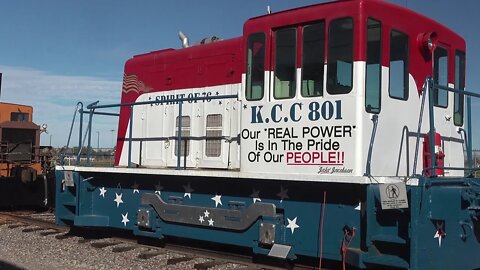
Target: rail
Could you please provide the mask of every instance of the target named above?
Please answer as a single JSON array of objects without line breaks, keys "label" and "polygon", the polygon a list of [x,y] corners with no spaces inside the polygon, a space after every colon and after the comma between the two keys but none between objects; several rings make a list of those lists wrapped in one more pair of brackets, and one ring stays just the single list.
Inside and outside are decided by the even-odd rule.
[{"label": "rail", "polygon": [[[237,94],[232,95],[220,95],[196,97],[189,97],[170,99],[168,101],[150,100],[152,101],[133,102],[99,105],[99,101],[92,103],[87,106],[87,110],[83,110],[83,103],[78,102],[73,118],[67,144],[67,149],[69,144],[76,117],[77,111],[80,115],[79,136],[79,152],[78,152],[76,165],[80,165],[80,157],[86,138],[88,138],[86,150],[86,165],[90,167],[91,151],[91,134],[93,118],[94,115],[113,116],[121,116],[117,113],[101,112],[95,110],[101,109],[125,107],[130,107],[130,121],[128,133],[128,161],[127,166],[131,168],[132,164],[131,158],[132,156],[133,130],[133,114],[135,106],[148,105],[156,104],[157,105],[178,105],[178,133],[176,137],[178,142],[177,147],[177,164],[176,169],[181,170],[182,130],[182,108],[184,102],[204,101],[230,99],[239,99]],[[87,127],[84,134],[82,128],[83,119],[82,114],[87,114],[89,115]],[[61,156],[60,161],[60,165],[65,165],[65,156]],[[140,138],[140,142],[145,141]]]},{"label": "rail", "polygon": [[[431,166],[422,169],[422,175],[425,176],[428,171],[430,172],[429,177],[437,177],[436,173],[436,169],[451,170],[462,170],[468,172],[468,176],[472,177],[474,171],[480,170],[480,168],[473,168],[472,159],[472,142],[471,101],[471,97],[480,98],[480,94],[436,84],[431,77],[427,77],[422,92],[422,102],[419,120],[415,153],[415,158],[412,177],[416,176],[416,166],[418,158],[418,152],[420,137],[420,129],[422,125],[424,102],[425,104],[425,98],[428,94],[429,126],[429,130],[430,156]],[[458,94],[461,98],[462,101],[464,96],[466,96],[466,118],[466,131],[462,128],[457,129],[459,133],[463,132],[466,135],[464,139],[467,156],[467,161],[468,165],[467,168],[463,167],[456,167],[438,166],[436,161],[434,147],[434,134],[435,130],[434,113],[434,89],[439,89]]]}]

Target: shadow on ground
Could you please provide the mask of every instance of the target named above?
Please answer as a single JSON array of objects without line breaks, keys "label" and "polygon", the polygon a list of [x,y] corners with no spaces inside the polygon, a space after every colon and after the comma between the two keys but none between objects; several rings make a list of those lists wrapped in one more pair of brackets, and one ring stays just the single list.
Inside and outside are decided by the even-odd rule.
[{"label": "shadow on ground", "polygon": [[9,263],[8,262],[0,261],[0,270],[25,270],[25,268],[19,267]]}]

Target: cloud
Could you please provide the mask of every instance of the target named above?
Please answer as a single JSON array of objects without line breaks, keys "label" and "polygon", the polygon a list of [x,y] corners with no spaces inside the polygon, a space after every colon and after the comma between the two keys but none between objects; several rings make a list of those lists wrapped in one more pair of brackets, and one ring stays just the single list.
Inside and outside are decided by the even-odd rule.
[{"label": "cloud", "polygon": [[[69,76],[54,74],[44,71],[21,67],[5,66],[0,66],[0,70],[3,74],[2,90],[0,98],[1,102],[19,103],[33,106],[34,110],[33,117],[35,123],[40,125],[44,123],[48,125],[48,134],[41,134],[41,145],[49,145],[51,136],[53,146],[62,146],[67,143],[68,135],[74,111],[78,101],[82,101],[85,107],[90,103],[99,100],[101,104],[106,104],[119,103],[121,91],[121,81],[106,80],[101,78],[85,76]],[[112,147],[111,129],[116,130],[118,119],[115,117],[110,117],[106,119],[103,116],[92,129],[96,135],[96,131],[100,131],[100,147]],[[77,142],[78,130],[74,130],[73,142]],[[97,141],[96,136],[95,138],[93,146],[96,147]],[[117,108],[114,112],[118,112]]]}]

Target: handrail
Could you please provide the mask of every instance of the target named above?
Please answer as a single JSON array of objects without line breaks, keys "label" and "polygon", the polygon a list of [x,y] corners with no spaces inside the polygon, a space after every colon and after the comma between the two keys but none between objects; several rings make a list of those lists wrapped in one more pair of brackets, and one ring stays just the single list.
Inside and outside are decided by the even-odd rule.
[{"label": "handrail", "polygon": [[87,106],[87,109],[91,109],[95,108],[96,109],[111,108],[118,107],[131,106],[148,105],[153,104],[164,105],[164,103],[178,103],[188,101],[195,101],[214,100],[223,99],[238,98],[238,94],[232,94],[230,95],[219,95],[211,96],[184,98],[180,98],[170,99],[162,101],[156,100],[137,102],[131,102],[111,104],[101,105],[93,105],[93,103]]},{"label": "handrail", "polygon": [[79,112],[79,110],[83,110],[83,104],[82,102],[78,102],[75,110],[74,113],[71,125],[67,142],[66,147],[68,149],[71,138],[72,133],[74,125],[77,112]]},{"label": "handrail", "polygon": [[422,173],[423,175],[425,171],[428,171],[436,169],[454,170],[457,170],[462,171],[460,170],[467,171],[480,171],[480,167],[476,168],[470,168],[460,167],[456,167],[438,166],[430,166],[432,167],[427,167],[422,169]]},{"label": "handrail", "polygon": [[[434,168],[435,168],[437,164],[436,165],[435,150],[434,152],[435,147],[435,143],[434,139],[436,130],[435,128],[434,107],[433,105],[434,101],[432,88],[430,86],[434,83],[432,78],[428,76],[427,81],[428,94],[429,102],[429,127],[430,159],[431,163],[433,168]],[[431,169],[430,177],[436,177],[436,170],[434,169],[432,171]]]},{"label": "handrail", "polygon": [[[469,148],[469,144],[470,142],[467,138],[467,134],[466,130],[460,127],[458,130],[458,132],[460,135],[463,131],[463,135],[465,143],[465,149],[467,150]],[[467,160],[468,168],[472,168],[472,153],[469,151],[465,151],[467,152]],[[471,169],[468,176],[472,176],[472,171]]]},{"label": "handrail", "polygon": [[[66,151],[69,147],[69,146],[73,129],[74,126],[77,113],[77,111],[80,115],[80,133],[81,133],[83,118],[81,112],[83,109],[83,103],[81,102],[77,102],[76,108],[75,108],[72,121],[71,124],[68,137],[67,142],[65,149]],[[62,152],[63,148],[60,152],[60,164],[63,165],[64,165],[65,152],[64,154],[63,150]],[[78,137],[80,138],[79,145],[81,142],[81,136]]]},{"label": "handrail", "polygon": [[[467,96],[467,114],[468,118],[467,123],[467,139],[469,143],[467,146],[467,155],[470,156],[469,167],[470,169],[474,168],[473,167],[472,160],[472,147],[473,149],[472,142],[472,134],[471,111],[471,97],[469,96]],[[470,175],[473,173],[472,170],[471,170],[470,171]]]},{"label": "handrail", "polygon": [[[177,170],[179,170],[181,165],[181,159],[180,161],[181,154],[182,132],[183,117],[182,114],[182,107],[183,102],[180,102],[179,105],[178,125],[178,129],[177,148]],[[184,161],[186,161],[186,156],[185,154]],[[185,143],[185,148],[187,147],[187,143]]]},{"label": "handrail", "polygon": [[[429,122],[430,150],[431,148],[430,154],[431,166],[427,168],[423,168],[422,175],[425,175],[425,171],[430,171],[429,177],[436,177],[435,171],[436,169],[453,170],[460,170],[469,171],[470,177],[473,171],[480,170],[480,168],[473,168],[471,157],[472,153],[472,143],[471,104],[471,97],[475,97],[480,98],[480,94],[458,89],[445,86],[435,83],[431,77],[427,77],[425,82],[428,93],[429,99]],[[434,134],[435,130],[434,119],[434,111],[433,90],[436,89],[441,89],[446,91],[455,93],[467,97],[466,104],[467,110],[466,115],[468,119],[466,125],[467,135],[465,140],[466,150],[468,159],[468,168],[462,167],[455,167],[437,166],[436,161],[434,147]],[[415,160],[417,160],[418,154],[418,149],[416,149]],[[418,132],[417,136],[417,140],[419,140],[420,132]],[[416,166],[416,161],[413,165]]]},{"label": "handrail", "polygon": [[129,138],[128,145],[129,143],[128,156],[128,164],[127,162],[128,167],[131,167],[131,163],[132,145],[133,127],[133,116],[134,118],[133,111],[133,106],[134,105],[130,106],[130,117],[129,134]]},{"label": "handrail", "polygon": [[434,80],[430,78],[432,81],[432,85],[434,89],[440,89],[455,93],[472,97],[475,97],[480,98],[480,94],[463,90],[458,89],[449,87],[434,83],[433,81]]},{"label": "handrail", "polygon": [[88,135],[88,146],[86,150],[87,152],[87,166],[91,165],[90,164],[91,147],[91,136],[92,124],[93,114],[95,110],[96,109],[91,107],[94,106],[99,103],[99,100],[88,105],[87,108],[90,108],[89,118],[88,127],[89,130]]},{"label": "handrail", "polygon": [[[82,141],[82,125],[83,127],[82,123],[80,126],[79,135],[79,147],[77,156],[77,160],[76,164],[79,165],[80,163],[82,150],[89,131],[90,130],[88,124]],[[82,118],[83,120],[83,117]]]},{"label": "handrail", "polygon": [[[181,162],[182,122],[182,112],[183,102],[206,101],[224,99],[231,99],[235,98],[238,99],[238,94],[234,94],[230,95],[221,95],[197,97],[185,97],[166,100],[165,101],[153,100],[138,102],[132,102],[98,105],[99,101],[87,105],[88,111],[84,111],[83,108],[79,111],[81,116],[84,114],[89,114],[89,119],[87,128],[84,139],[88,136],[87,149],[87,166],[90,166],[91,146],[91,130],[94,115],[114,116],[118,116],[121,114],[95,111],[99,109],[122,107],[130,107],[130,123],[128,133],[129,133],[128,144],[128,167],[132,166],[131,158],[132,154],[133,132],[133,110],[135,106],[146,105],[179,105],[178,117],[179,121],[177,138],[178,142],[177,151],[177,170],[181,170]],[[80,162],[80,157],[84,142],[82,143],[81,137],[82,131],[82,126],[80,126],[79,143],[79,152],[77,158],[77,166]]]}]

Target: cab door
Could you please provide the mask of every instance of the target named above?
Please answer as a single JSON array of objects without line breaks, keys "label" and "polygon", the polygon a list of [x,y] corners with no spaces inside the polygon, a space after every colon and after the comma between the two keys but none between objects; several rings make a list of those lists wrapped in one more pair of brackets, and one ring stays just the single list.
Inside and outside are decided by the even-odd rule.
[{"label": "cab door", "polygon": [[[448,167],[452,165],[450,164],[451,150],[452,136],[455,136],[455,133],[451,108],[453,107],[453,93],[446,91],[446,90],[434,88],[433,93],[434,112],[435,120],[435,126],[436,132],[440,134],[442,138],[442,143],[440,151],[445,155],[444,162],[445,162],[444,166]],[[451,58],[449,54],[450,50],[450,46],[445,43],[439,42],[439,44],[435,49],[433,53],[433,77],[434,83],[443,86],[453,87],[453,84],[449,83],[449,70],[450,64],[449,62]],[[445,171],[445,175],[449,175],[449,171]]]},{"label": "cab door", "polygon": [[[460,128],[464,128],[464,104],[465,100],[463,95],[452,93],[450,95],[453,104],[450,108],[452,115],[451,123],[450,127],[452,139],[452,143],[450,147],[450,152],[452,157],[458,157],[463,155],[466,148],[465,140],[466,134],[460,131]],[[465,90],[465,53],[459,50],[455,50],[453,59],[454,63],[454,80],[453,88],[460,90]],[[451,159],[449,163],[453,167],[464,167],[464,160],[456,158],[458,159]],[[456,175],[462,176],[463,171],[456,171]]]}]

